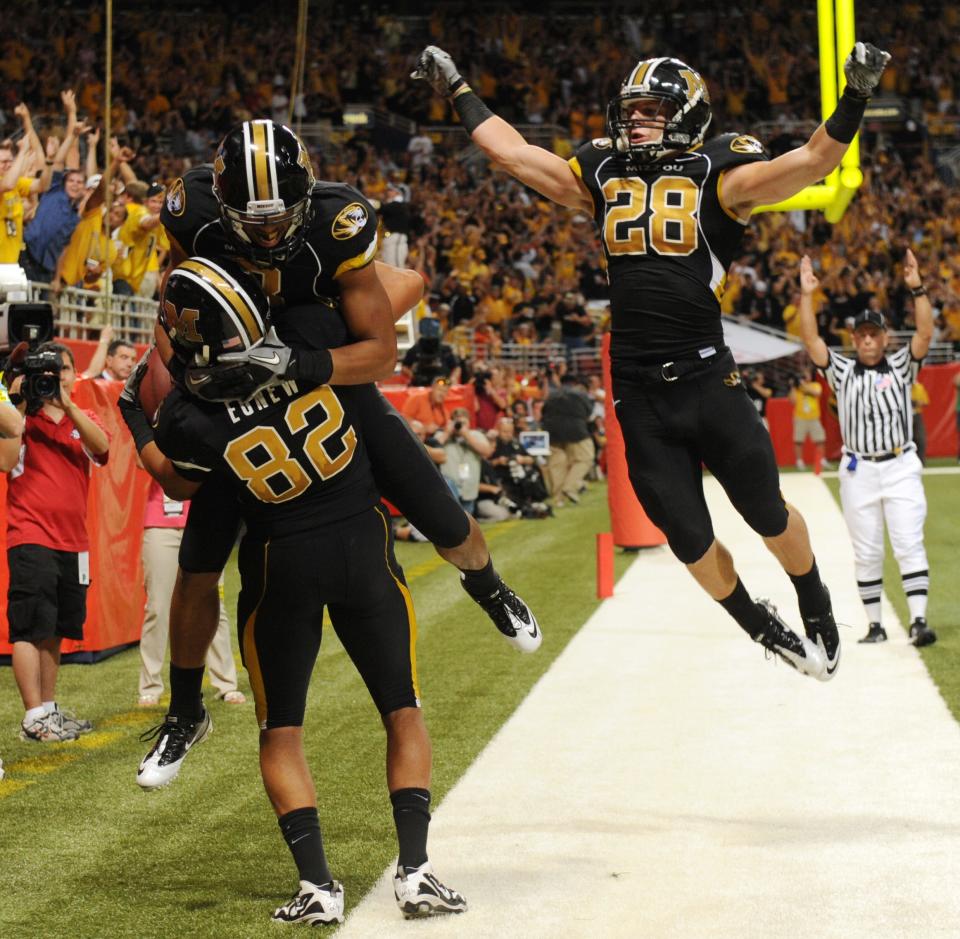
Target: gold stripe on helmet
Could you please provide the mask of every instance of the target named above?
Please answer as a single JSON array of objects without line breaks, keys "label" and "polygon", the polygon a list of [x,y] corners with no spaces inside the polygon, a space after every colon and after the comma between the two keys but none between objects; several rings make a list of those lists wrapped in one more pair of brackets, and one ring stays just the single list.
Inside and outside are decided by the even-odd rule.
[{"label": "gold stripe on helmet", "polygon": [[190,271],[200,277],[222,298],[230,305],[248,334],[248,347],[263,339],[264,333],[260,319],[250,308],[248,304],[219,270],[198,259],[188,259],[180,264],[178,268]]},{"label": "gold stripe on helmet", "polygon": [[252,122],[252,144],[254,164],[254,175],[256,191],[256,197],[257,201],[272,200],[274,196],[271,190],[268,162],[267,131],[266,122],[262,121]]},{"label": "gold stripe on helmet", "polygon": [[626,83],[628,87],[633,87],[642,84],[647,72],[655,60],[650,59],[639,62]]}]

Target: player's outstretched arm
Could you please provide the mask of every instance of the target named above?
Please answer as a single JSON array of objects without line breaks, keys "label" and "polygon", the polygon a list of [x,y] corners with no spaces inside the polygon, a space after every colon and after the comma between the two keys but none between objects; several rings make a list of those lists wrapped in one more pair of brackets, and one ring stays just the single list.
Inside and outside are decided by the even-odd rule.
[{"label": "player's outstretched arm", "polygon": [[911,354],[914,359],[921,360],[926,356],[934,333],[934,319],[932,307],[921,278],[918,263],[912,251],[908,248],[904,260],[903,275],[904,281],[914,298],[914,314],[916,330],[911,339]]},{"label": "player's outstretched arm", "polygon": [[411,77],[427,81],[437,93],[449,98],[471,138],[493,162],[499,164],[514,177],[559,204],[592,212],[593,204],[589,193],[564,159],[542,148],[529,144],[517,130],[489,110],[460,75],[450,55],[436,46],[427,46],[421,54]]},{"label": "player's outstretched arm", "polygon": [[774,203],[788,198],[824,178],[837,167],[859,129],[867,104],[891,55],[867,43],[858,42],[843,66],[847,84],[834,112],[814,133],[806,144],[768,162],[757,162],[733,168],[724,176],[724,201],[739,217],[746,217],[755,206]]},{"label": "player's outstretched arm", "polygon": [[818,334],[813,302],[813,294],[819,286],[819,281],[815,274],[809,257],[805,255],[801,260],[800,275],[801,300],[799,307],[799,325],[801,338],[813,364],[819,368],[826,368],[829,363],[829,355],[826,343]]}]

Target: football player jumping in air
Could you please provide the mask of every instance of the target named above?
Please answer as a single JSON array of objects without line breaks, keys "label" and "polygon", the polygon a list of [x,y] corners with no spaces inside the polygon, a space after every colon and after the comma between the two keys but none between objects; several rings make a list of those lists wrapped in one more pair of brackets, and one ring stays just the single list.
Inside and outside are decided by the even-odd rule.
[{"label": "football player jumping in air", "polygon": [[[316,791],[303,749],[303,724],[308,686],[319,649],[324,608],[378,709],[387,735],[387,781],[399,842],[399,861],[394,883],[397,902],[406,917],[464,912],[467,902],[435,877],[427,856],[432,746],[422,715],[414,649],[416,626],[411,598],[393,551],[391,529],[370,468],[364,424],[366,386],[335,387],[306,378],[284,379],[263,372],[235,355],[280,345],[271,327],[269,303],[254,279],[233,263],[191,257],[171,272],[163,294],[167,317],[178,324],[171,339],[181,381],[167,396],[156,417],[155,443],[142,448],[144,464],[172,496],[190,499],[203,483],[230,490],[246,527],[239,551],[241,590],[238,607],[239,646],[253,691],[260,734],[260,764],[264,785],[299,872],[299,891],[273,914],[275,921],[316,925],[343,921],[344,891],[328,869],[318,818]],[[288,311],[301,324],[323,313],[312,304]],[[126,393],[135,400],[143,365],[127,384]],[[209,731],[209,716],[203,716],[201,734]],[[292,342],[299,338],[296,330],[284,334]]]},{"label": "football player jumping in air", "polygon": [[[517,130],[489,110],[468,85],[447,53],[433,45],[424,50],[412,75],[449,99],[475,144],[514,177],[557,203],[590,213],[600,229],[608,265],[612,319],[611,358],[615,412],[623,429],[631,483],[649,518],[665,532],[671,548],[705,590],[727,610],[750,637],[804,674],[829,681],[839,665],[840,645],[828,591],[821,581],[803,517],[783,500],[771,440],[746,393],[722,334],[720,302],[725,277],[753,208],[790,197],[835,169],[853,138],[890,55],[859,41],[844,66],[847,84],[835,111],[804,145],[770,161],[755,138],[731,133],[704,140],[712,113],[704,78],[681,60],[665,57],[639,61],[607,109],[608,137],[584,143],[569,161],[527,142]],[[759,534],[796,586],[805,635],[801,637],[788,628],[767,601],[752,601],[736,572],[730,552],[715,538],[703,491],[701,463],[710,469],[747,523]]]},{"label": "football player jumping in air", "polygon": [[[363,196],[350,186],[315,180],[305,146],[290,129],[266,119],[238,124],[222,141],[214,164],[195,167],[171,186],[160,217],[171,241],[171,267],[192,255],[234,262],[254,276],[270,299],[273,318],[280,327],[287,307],[310,302],[316,311],[312,323],[301,330],[310,346],[286,347],[273,333],[254,349],[234,353],[260,375],[341,386],[367,384],[392,374],[396,359],[395,320],[418,301],[424,285],[419,275],[374,262],[378,244],[376,212]],[[533,653],[543,638],[531,609],[498,576],[479,525],[464,512],[405,420],[371,384],[359,397],[368,453],[379,491],[409,519],[461,573],[461,584],[516,649]],[[217,581],[237,535],[239,520],[233,496],[221,488],[203,487],[193,501],[180,552],[180,569],[170,607],[171,704],[154,746],[139,768],[138,783],[149,790],[174,779],[206,716],[201,694],[205,654],[217,627]],[[170,358],[169,335],[180,327],[163,300],[155,337],[165,360]],[[149,421],[128,401],[125,412],[139,450],[151,439]]]}]

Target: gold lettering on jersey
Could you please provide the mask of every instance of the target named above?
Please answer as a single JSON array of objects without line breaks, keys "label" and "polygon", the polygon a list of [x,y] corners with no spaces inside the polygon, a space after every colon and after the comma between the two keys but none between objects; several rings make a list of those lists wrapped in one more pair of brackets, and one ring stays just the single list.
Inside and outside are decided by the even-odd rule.
[{"label": "gold lettering on jersey", "polygon": [[642,219],[645,209],[647,186],[644,180],[634,177],[607,180],[603,185],[602,190],[606,205],[603,235],[608,252],[612,255],[639,254],[646,254],[646,234]]},{"label": "gold lettering on jersey", "polygon": [[699,240],[697,214],[698,185],[689,178],[682,176],[661,176],[649,187],[642,179],[635,177],[612,179],[603,184],[602,190],[607,206],[603,231],[604,242],[610,256],[646,254],[648,245],[659,254],[667,256],[688,256],[697,249]]},{"label": "gold lettering on jersey", "polygon": [[174,333],[185,341],[200,344],[205,341],[198,330],[197,324],[199,316],[199,310],[186,308],[178,311],[177,307],[169,300],[163,300],[164,318],[167,325],[168,333]]},{"label": "gold lettering on jersey", "polygon": [[166,206],[169,213],[176,217],[180,217],[185,213],[186,198],[184,182],[182,178],[177,178],[168,191],[166,197]]},{"label": "gold lettering on jersey", "polygon": [[698,229],[695,215],[698,191],[697,185],[687,177],[674,176],[658,178],[651,188],[651,214],[650,221],[651,243],[655,250],[662,255],[687,256],[697,249],[698,242]]},{"label": "gold lettering on jersey", "polygon": [[[294,398],[285,409],[284,422],[289,432],[297,437],[310,426],[308,415],[317,408],[323,418],[307,434],[299,448],[320,479],[325,481],[343,471],[353,459],[357,444],[357,434],[351,424],[344,427],[345,413],[342,403],[329,385],[321,386],[306,394],[300,395],[296,382],[287,381],[265,389],[273,403],[281,403],[281,392]],[[256,498],[264,502],[286,502],[302,494],[313,482],[303,465],[293,454],[276,426],[263,425],[251,429],[229,443],[224,452],[225,461]],[[230,402],[225,406],[232,422],[236,423],[269,406],[265,393],[261,392],[246,403]],[[339,453],[331,455],[327,445],[337,432],[341,435]],[[278,490],[281,479],[285,482],[285,488]]]},{"label": "gold lettering on jersey", "polygon": [[367,212],[363,205],[355,202],[348,205],[337,215],[332,224],[331,229],[332,236],[338,240],[347,240],[359,234],[367,224],[368,218]]},{"label": "gold lettering on jersey", "polygon": [[281,291],[282,272],[276,268],[262,268],[245,258],[238,256],[234,260],[246,271],[256,278],[267,298],[279,295]]},{"label": "gold lettering on jersey", "polygon": [[737,153],[746,154],[761,154],[764,152],[762,143],[754,137],[747,135],[740,135],[730,142],[730,150]]}]

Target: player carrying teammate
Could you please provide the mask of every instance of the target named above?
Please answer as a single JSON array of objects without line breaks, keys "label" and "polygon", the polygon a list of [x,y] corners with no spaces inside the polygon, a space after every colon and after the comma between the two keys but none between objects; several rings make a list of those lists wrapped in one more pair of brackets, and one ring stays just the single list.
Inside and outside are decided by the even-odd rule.
[{"label": "player carrying teammate", "polygon": [[[465,899],[438,881],[427,858],[431,743],[422,715],[415,654],[416,625],[411,598],[393,551],[391,531],[369,464],[358,399],[366,389],[263,376],[245,362],[230,361],[233,351],[261,349],[271,333],[269,306],[255,281],[235,266],[192,257],[173,270],[164,290],[164,311],[183,378],[162,403],[156,425],[156,446],[143,449],[144,464],[172,496],[191,498],[203,483],[228,489],[237,501],[246,529],[239,551],[241,590],[238,607],[239,644],[256,703],[263,782],[299,872],[300,888],[291,901],[275,910],[274,920],[315,925],[343,921],[343,888],[329,873],[320,831],[315,786],[303,752],[302,731],[307,691],[320,643],[324,608],[377,706],[387,733],[387,780],[399,841],[399,863],[394,883],[397,902],[406,917],[465,911]],[[136,397],[135,378],[126,391]]]},{"label": "player carrying teammate", "polygon": [[[607,108],[608,137],[586,142],[569,161],[527,142],[512,126],[492,114],[460,75],[450,55],[432,45],[422,52],[412,77],[427,80],[438,94],[448,96],[475,144],[513,176],[557,203],[591,213],[600,229],[608,264],[612,319],[611,357],[616,414],[623,430],[631,482],[649,518],[665,532],[671,548],[705,590],[728,611],[751,637],[803,673],[828,681],[839,666],[840,644],[827,589],[822,585],[802,516],[783,500],[770,438],[745,392],[733,358],[723,342],[719,299],[729,265],[754,207],[788,198],[833,171],[857,132],[868,100],[890,56],[859,42],[845,64],[847,86],[834,113],[804,145],[769,162],[760,142],[747,135],[725,134],[704,142],[712,111],[704,78],[682,61],[665,57],[640,61]],[[726,548],[715,539],[703,492],[701,463],[710,469],[747,523],[762,536],[795,585],[806,637],[791,632],[768,603],[751,601]]]}]

